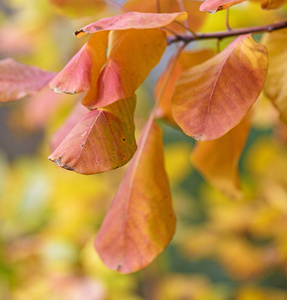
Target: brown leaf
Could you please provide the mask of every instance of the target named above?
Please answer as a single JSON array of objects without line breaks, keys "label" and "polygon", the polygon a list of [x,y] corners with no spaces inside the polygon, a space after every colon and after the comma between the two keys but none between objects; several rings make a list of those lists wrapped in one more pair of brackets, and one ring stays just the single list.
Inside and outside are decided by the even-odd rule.
[{"label": "brown leaf", "polygon": [[264,91],[268,97],[272,100],[273,104],[276,106],[280,113],[280,118],[283,122],[287,123],[287,101],[286,103],[287,95],[287,63],[286,65],[287,58],[287,54],[286,50],[287,44],[287,29],[283,29],[270,33],[265,33],[262,39],[262,43],[266,46],[268,52],[269,66],[265,85],[264,86]]},{"label": "brown leaf", "polygon": [[110,268],[125,273],[134,272],[144,267],[148,264],[166,247],[173,235],[175,230],[175,217],[172,207],[171,198],[168,181],[164,168],[162,137],[161,129],[155,124],[149,121],[143,130],[138,149],[130,164],[114,200],[107,214],[95,241],[96,248],[103,262]]},{"label": "brown leaf", "polygon": [[83,46],[64,68],[50,83],[50,87],[57,93],[63,92],[68,93],[78,93],[89,90],[93,82],[94,86],[96,84],[98,77],[103,66],[106,61],[106,51],[108,40],[108,32],[100,32],[91,37],[87,43]]},{"label": "brown leaf", "polygon": [[49,82],[55,75],[55,73],[44,71],[34,66],[31,66],[20,63],[10,58],[8,58],[0,61],[0,102],[7,102],[17,100],[27,96],[33,95],[49,83]]},{"label": "brown leaf", "polygon": [[243,35],[239,37],[220,53],[209,60],[184,72],[179,79],[172,100],[172,111],[174,119],[184,132],[198,140],[206,141],[216,139],[222,136],[227,132],[238,124],[249,110],[258,97],[263,87],[267,71],[267,55],[266,48],[262,45],[255,42],[250,35]]},{"label": "brown leaf", "polygon": [[[156,84],[155,89],[155,97],[159,102],[159,106],[156,113],[156,118],[162,118],[175,125],[176,124],[173,118],[171,110],[171,100],[174,93],[176,83],[181,74],[188,69],[205,61],[210,58],[214,55],[214,51],[210,49],[203,49],[205,50],[191,51],[183,51],[179,56],[174,66],[174,60],[170,60],[170,61],[166,69],[162,74]],[[160,93],[163,88],[164,89],[159,100],[158,98]],[[165,83],[166,79],[167,80],[166,85]],[[167,76],[169,76],[168,81]],[[165,84],[165,88],[163,85]]]},{"label": "brown leaf", "polygon": [[150,13],[128,12],[123,14],[102,19],[94,23],[92,23],[75,32],[76,37],[80,37],[88,33],[94,33],[99,31],[108,30],[116,30],[139,29],[151,29],[160,28],[166,26],[175,20],[183,20],[187,18],[187,13],[183,12],[179,13],[161,14]]},{"label": "brown leaf", "polygon": [[152,29],[148,30],[138,30],[112,31],[109,38],[108,59],[106,64],[101,73],[97,82],[86,95],[82,103],[87,107],[91,109],[99,107],[104,107],[118,100],[132,96],[137,88],[140,86],[150,72],[158,63],[166,47],[166,37],[164,32],[157,29]]},{"label": "brown leaf", "polygon": [[200,9],[202,11],[207,11],[211,13],[214,13],[218,11],[226,9],[232,6],[243,2],[247,0],[206,0],[201,4]]},{"label": "brown leaf", "polygon": [[133,118],[135,106],[135,96],[129,98],[120,100],[110,106],[98,110],[90,111],[72,130],[69,134],[53,153],[50,155],[49,159],[56,163],[61,167],[83,174],[93,174],[103,172],[120,167],[128,162],[132,157],[136,149],[136,143],[134,135],[135,128]]},{"label": "brown leaf", "polygon": [[246,143],[251,124],[250,114],[248,114],[239,124],[223,136],[220,138],[212,141],[198,142],[192,153],[191,159],[194,166],[207,180],[217,188],[233,198],[237,198],[241,196],[240,182],[238,172],[238,162],[243,149]]}]

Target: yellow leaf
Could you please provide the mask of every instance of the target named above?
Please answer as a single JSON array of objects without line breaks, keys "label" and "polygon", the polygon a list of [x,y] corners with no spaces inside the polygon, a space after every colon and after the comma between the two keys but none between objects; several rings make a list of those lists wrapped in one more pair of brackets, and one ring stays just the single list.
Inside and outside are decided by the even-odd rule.
[{"label": "yellow leaf", "polygon": [[240,184],[238,173],[238,162],[242,151],[245,145],[251,124],[249,115],[244,118],[242,122],[226,134],[220,138],[212,141],[198,142],[196,147],[193,151],[191,158],[194,166],[209,182],[222,191],[233,197],[237,198],[241,195]]},{"label": "yellow leaf", "polygon": [[266,46],[268,52],[269,66],[265,84],[264,87],[264,91],[268,97],[269,97],[280,112],[280,118],[283,122],[287,123],[287,63],[286,65],[287,57],[287,53],[286,49],[287,45],[287,29],[283,29],[270,33],[265,33],[262,39],[262,43]]}]

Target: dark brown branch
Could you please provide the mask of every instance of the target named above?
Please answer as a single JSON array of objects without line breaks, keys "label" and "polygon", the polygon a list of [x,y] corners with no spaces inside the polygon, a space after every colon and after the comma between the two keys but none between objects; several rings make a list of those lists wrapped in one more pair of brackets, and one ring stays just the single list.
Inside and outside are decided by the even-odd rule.
[{"label": "dark brown branch", "polygon": [[168,37],[167,40],[167,44],[169,45],[173,43],[182,41],[186,43],[189,43],[198,40],[207,39],[211,39],[215,38],[220,40],[221,39],[228,37],[237,36],[245,34],[253,33],[270,32],[280,29],[287,28],[287,20],[286,20],[272,24],[267,25],[250,27],[246,28],[238,29],[233,29],[226,31],[207,33],[196,33],[196,36],[184,35],[178,35],[175,37]]}]

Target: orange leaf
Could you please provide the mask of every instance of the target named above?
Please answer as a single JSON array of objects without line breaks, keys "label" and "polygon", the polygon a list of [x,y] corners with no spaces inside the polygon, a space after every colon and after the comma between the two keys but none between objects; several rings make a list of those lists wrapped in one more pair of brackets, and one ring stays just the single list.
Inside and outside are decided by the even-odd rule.
[{"label": "orange leaf", "polygon": [[214,13],[218,11],[226,9],[232,6],[243,2],[247,0],[205,0],[203,4],[201,4],[200,9],[202,11],[207,11],[211,13]]},{"label": "orange leaf", "polygon": [[243,35],[239,37],[220,53],[209,60],[184,72],[179,79],[172,100],[172,111],[174,119],[186,134],[202,141],[217,139],[234,127],[241,121],[258,97],[263,87],[268,65],[266,48],[262,45],[255,42],[250,35]]},{"label": "orange leaf", "polygon": [[106,171],[117,168],[127,163],[132,157],[136,149],[136,143],[134,135],[134,124],[133,117],[135,106],[135,96],[130,98],[121,100],[105,108],[97,110],[91,111],[75,126],[69,134],[54,152],[50,155],[49,159],[56,163],[62,168],[84,174],[92,174]]},{"label": "orange leaf", "polygon": [[86,95],[82,103],[89,108],[92,109],[99,107],[104,107],[120,99],[129,97],[133,95],[135,91],[142,83],[150,72],[158,63],[166,47],[166,37],[164,32],[157,29],[151,29],[149,30],[140,30],[112,31],[109,38],[108,59],[106,64],[101,73],[97,83]]},{"label": "orange leaf", "polygon": [[287,3],[287,0],[263,0],[261,3],[262,10],[263,9],[276,9],[281,7]]},{"label": "orange leaf", "polygon": [[128,273],[136,271],[146,266],[166,247],[173,235],[175,230],[175,217],[172,207],[171,198],[168,181],[164,168],[162,137],[162,133],[159,127],[154,123],[149,122],[143,130],[138,149],[130,164],[114,200],[107,214],[95,241],[96,248],[103,262],[110,268],[124,273]]},{"label": "orange leaf", "polygon": [[[159,100],[159,108],[157,109],[156,116],[158,118],[163,118],[173,124],[176,124],[173,118],[171,110],[171,102],[172,96],[174,92],[176,83],[181,74],[186,70],[205,61],[210,58],[214,55],[214,51],[210,49],[203,49],[205,50],[191,51],[187,51],[181,52],[177,60],[175,66],[173,60],[170,60],[169,64],[157,82],[155,89],[155,99],[158,99],[160,91],[164,88],[164,90],[160,99]],[[164,87],[162,85],[167,81]],[[167,76],[169,76],[168,81]],[[171,71],[171,75],[169,75]],[[173,68],[173,70],[170,69]]]},{"label": "orange leaf", "polygon": [[[182,0],[183,6],[182,8],[178,3],[178,1],[170,0],[160,1],[160,13],[169,13],[181,11],[183,8],[188,14],[187,20],[189,24],[189,28],[195,31],[199,29],[203,23],[206,17],[206,13],[200,12],[199,8],[202,2],[198,1]],[[138,0],[128,0],[124,5],[124,7],[131,11],[134,11],[146,13],[158,13],[158,8],[155,0],[151,0],[144,0],[146,1]],[[178,33],[187,31],[187,30],[177,24],[170,24],[169,28]]]},{"label": "orange leaf", "polygon": [[272,101],[280,113],[280,118],[283,122],[287,123],[287,87],[286,83],[287,79],[287,63],[286,65],[287,55],[286,49],[287,45],[287,29],[280,30],[270,33],[265,33],[263,37],[261,42],[266,46],[268,53],[269,66],[266,81],[264,87],[264,91],[266,94]]},{"label": "orange leaf", "polygon": [[251,125],[250,115],[248,114],[240,123],[226,134],[220,138],[212,141],[198,142],[192,153],[191,159],[194,166],[208,181],[220,190],[232,197],[237,198],[241,196],[240,183],[238,172],[238,162],[241,154],[246,142]]},{"label": "orange leaf", "polygon": [[49,82],[55,75],[55,73],[44,71],[36,67],[23,64],[16,61],[10,58],[8,58],[0,61],[0,102],[7,102],[17,100],[27,96],[33,95],[49,83]]},{"label": "orange leaf", "polygon": [[104,30],[116,30],[139,29],[153,29],[162,27],[166,26],[175,20],[183,20],[187,18],[187,13],[183,12],[179,13],[161,14],[150,13],[128,12],[123,14],[102,19],[94,23],[92,23],[75,32],[76,37],[80,37],[88,33],[93,33]]},{"label": "orange leaf", "polygon": [[50,82],[50,86],[55,92],[60,93],[60,92],[71,93],[71,94],[86,91],[91,87],[91,83],[96,82],[102,68],[106,60],[106,51],[108,40],[108,32],[103,32],[93,35],[89,40],[77,53],[57,76]]}]

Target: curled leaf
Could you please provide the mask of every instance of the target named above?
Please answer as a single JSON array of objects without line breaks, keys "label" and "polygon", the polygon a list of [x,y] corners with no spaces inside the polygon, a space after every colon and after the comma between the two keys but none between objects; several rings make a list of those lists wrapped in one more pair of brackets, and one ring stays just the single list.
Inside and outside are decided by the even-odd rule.
[{"label": "curled leaf", "polygon": [[104,263],[110,268],[125,273],[134,272],[144,267],[148,264],[166,247],[173,235],[175,230],[175,217],[172,207],[171,198],[167,176],[164,169],[163,149],[162,140],[162,133],[159,127],[154,123],[148,122],[142,133],[138,149],[130,164],[121,184],[116,196],[106,216],[98,234],[95,243],[96,249]]},{"label": "curled leaf", "polygon": [[63,92],[72,94],[86,91],[91,88],[92,82],[95,84],[102,68],[106,60],[106,51],[108,40],[108,32],[103,32],[96,34],[92,37],[89,40],[77,53],[69,62],[64,68],[50,83],[50,87],[57,93]]},{"label": "curled leaf", "polygon": [[55,75],[55,73],[44,71],[34,66],[31,66],[20,63],[10,58],[8,58],[0,61],[0,102],[7,102],[17,100],[27,96],[33,95],[41,89],[48,84]]},{"label": "curled leaf", "polygon": [[63,141],[50,156],[49,159],[65,169],[77,172],[83,174],[93,174],[103,172],[120,167],[128,162],[132,157],[137,148],[134,133],[135,130],[133,117],[135,106],[135,96],[129,98],[120,100],[108,107],[88,112],[84,118],[75,126]]},{"label": "curled leaf", "polygon": [[186,134],[195,138],[195,139],[204,141],[216,139],[222,136],[240,122],[249,110],[258,97],[263,87],[267,71],[268,62],[266,48],[252,39],[251,35],[244,35],[239,37],[225,48],[222,52],[207,61],[184,72],[179,79],[172,100],[172,110],[173,116],[176,122]]},{"label": "curled leaf", "polygon": [[151,29],[149,30],[142,30],[112,31],[110,34],[108,50],[108,59],[98,79],[82,101],[83,105],[91,109],[99,107],[104,107],[118,100],[132,96],[145,79],[150,72],[158,63],[166,47],[166,37],[164,32],[157,29]]},{"label": "curled leaf", "polygon": [[175,20],[183,20],[187,18],[187,13],[183,12],[177,13],[164,14],[146,13],[132,12],[128,12],[123,14],[102,19],[96,22],[90,24],[75,32],[76,37],[80,37],[88,33],[94,33],[99,31],[108,30],[116,30],[139,29],[151,29],[160,28],[166,26]]}]

